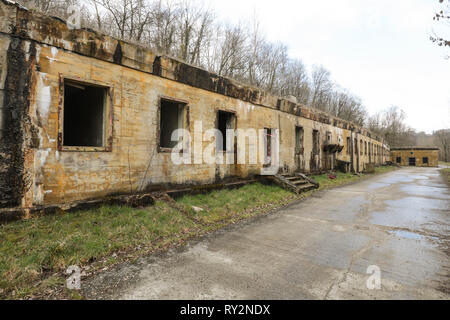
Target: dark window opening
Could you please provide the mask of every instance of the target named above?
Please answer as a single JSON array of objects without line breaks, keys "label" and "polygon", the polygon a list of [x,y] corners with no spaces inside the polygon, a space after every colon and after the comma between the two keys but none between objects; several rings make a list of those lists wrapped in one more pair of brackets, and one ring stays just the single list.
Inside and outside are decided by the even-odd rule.
[{"label": "dark window opening", "polygon": [[409,158],[409,166],[416,166],[416,158]]},{"label": "dark window opening", "polygon": [[312,137],[312,143],[313,143],[310,167],[310,169],[312,172],[321,170],[320,169],[320,134],[318,130],[313,130]]},{"label": "dark window opening", "polygon": [[295,153],[298,154],[303,154],[304,152],[304,129],[301,127],[296,127],[296,148]]},{"label": "dark window opening", "polygon": [[217,150],[220,151],[227,151],[227,130],[234,130],[235,128],[235,123],[236,117],[234,113],[227,112],[223,111],[219,111],[218,114],[218,130],[220,131],[222,135],[222,139],[217,139]]},{"label": "dark window opening", "polygon": [[172,141],[172,134],[178,129],[183,129],[184,119],[184,112],[186,104],[168,100],[164,99],[161,99],[160,112],[160,147],[170,149],[175,148],[180,141]]},{"label": "dark window opening", "polygon": [[402,161],[401,157],[397,157],[396,159],[396,163],[399,164],[401,164],[401,160]]},{"label": "dark window opening", "polygon": [[71,147],[103,147],[104,143],[105,121],[105,109],[107,93],[108,88],[91,85],[88,85],[75,82],[71,82],[66,80],[64,84],[64,98],[63,117],[64,121],[63,126],[63,145]]},{"label": "dark window opening", "polygon": [[318,130],[313,130],[313,154],[315,155],[319,155],[320,153],[320,135]]},{"label": "dark window opening", "polygon": [[423,160],[423,164],[429,164],[429,158],[428,157],[424,157]]},{"label": "dark window opening", "polygon": [[270,166],[272,161],[271,162],[272,150],[272,129],[268,128],[264,128],[265,136],[265,141],[264,139],[265,145],[265,161],[264,163],[266,166]]}]

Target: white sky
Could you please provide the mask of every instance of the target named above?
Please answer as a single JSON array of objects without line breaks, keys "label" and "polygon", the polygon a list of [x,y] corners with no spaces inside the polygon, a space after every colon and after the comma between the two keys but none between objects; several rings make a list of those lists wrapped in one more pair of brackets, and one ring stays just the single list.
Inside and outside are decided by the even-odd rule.
[{"label": "white sky", "polygon": [[[360,96],[371,114],[393,105],[401,107],[408,114],[407,123],[415,129],[428,132],[442,128],[450,128],[450,61],[444,58],[447,52],[429,41],[432,31],[440,28],[431,20],[438,6],[438,0],[263,0],[205,0],[216,12],[221,20],[238,21],[250,21],[255,11],[269,41],[280,41],[288,45],[291,57],[301,58],[306,65],[321,64],[331,71],[333,79],[343,87]],[[441,32],[450,38],[450,24]]]}]

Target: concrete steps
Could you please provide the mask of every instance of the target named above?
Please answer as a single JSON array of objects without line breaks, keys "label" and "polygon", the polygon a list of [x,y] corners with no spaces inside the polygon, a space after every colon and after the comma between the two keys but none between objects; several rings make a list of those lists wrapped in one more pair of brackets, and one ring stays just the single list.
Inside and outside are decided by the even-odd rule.
[{"label": "concrete steps", "polygon": [[315,189],[319,188],[319,184],[313,180],[302,174],[298,173],[294,174],[283,174],[275,175],[270,177],[272,181],[286,189],[287,189],[297,194],[299,194]]}]

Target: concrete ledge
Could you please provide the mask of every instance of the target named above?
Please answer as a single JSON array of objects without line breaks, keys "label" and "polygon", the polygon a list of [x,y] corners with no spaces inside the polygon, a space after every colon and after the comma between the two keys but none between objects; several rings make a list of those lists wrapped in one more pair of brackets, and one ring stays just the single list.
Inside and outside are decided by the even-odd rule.
[{"label": "concrete ledge", "polygon": [[191,195],[207,193],[215,190],[230,189],[236,189],[245,186],[245,185],[257,182],[259,180],[249,179],[251,180],[246,180],[228,183],[215,184],[209,185],[205,185],[193,186],[188,188],[176,189],[163,192],[174,198],[177,198],[186,195]]}]

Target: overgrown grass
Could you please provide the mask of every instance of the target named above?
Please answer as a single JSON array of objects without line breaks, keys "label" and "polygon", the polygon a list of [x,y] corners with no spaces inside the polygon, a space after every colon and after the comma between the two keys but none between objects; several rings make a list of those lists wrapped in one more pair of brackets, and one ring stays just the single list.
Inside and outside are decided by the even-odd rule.
[{"label": "overgrown grass", "polygon": [[[288,200],[295,198],[293,193],[277,186],[269,186],[256,183],[257,184],[247,185],[237,190],[227,190],[215,191],[211,193],[191,196],[185,196],[178,200],[178,203],[182,205],[194,218],[204,224],[210,224],[219,223],[228,220],[241,219],[243,214],[252,215],[251,209],[255,209],[268,204],[275,206],[280,203],[284,203]],[[199,207],[205,211],[196,212],[192,207]]]},{"label": "overgrown grass", "polygon": [[[233,190],[222,190],[200,195],[187,195],[172,203],[158,201],[154,206],[139,210],[126,207],[104,207],[94,210],[36,218],[12,223],[0,226],[0,298],[22,298],[32,296],[45,299],[50,288],[63,288],[66,268],[71,265],[88,266],[99,269],[112,264],[171,246],[184,243],[189,239],[212,231],[235,222],[255,216],[290,203],[299,198],[298,196],[277,186],[270,186],[257,183]],[[349,183],[362,178],[349,174],[339,174],[336,180],[330,180],[327,175],[313,177],[321,184],[321,189]],[[392,168],[377,168],[378,173],[392,170]],[[196,211],[193,207],[202,208]],[[301,197],[309,196],[310,192]]]},{"label": "overgrown grass", "polygon": [[[104,207],[94,210],[51,216],[46,216],[25,221],[20,221],[0,226],[0,297],[11,297],[20,298],[62,282],[60,274],[70,265],[82,266],[106,257],[105,265],[114,261],[113,253],[132,249],[150,252],[165,246],[183,242],[189,238],[218,228],[222,226],[259,213],[249,210],[264,205],[271,207],[294,198],[294,194],[278,187],[259,184],[251,184],[237,190],[223,190],[204,195],[185,196],[176,203],[186,210],[179,210],[171,204],[159,201],[154,206],[139,210],[126,207]],[[191,206],[200,206],[204,211],[196,213]],[[36,282],[38,287],[34,288]]]},{"label": "overgrown grass", "polygon": [[179,236],[188,232],[195,224],[178,211],[173,209],[163,202],[158,202],[155,206],[140,210],[124,207],[103,207],[97,210],[79,212],[38,218],[0,226],[0,289],[10,294],[13,289],[19,297],[31,292],[30,286],[34,282],[41,280],[50,274],[63,270],[71,265],[83,265],[109,255],[117,251],[144,244],[153,244],[160,239],[166,237],[174,240]]},{"label": "overgrown grass", "polygon": [[[319,190],[321,190],[336,186],[343,185],[357,181],[361,179],[361,176],[358,176],[351,173],[339,173],[341,172],[333,174],[338,178],[334,179],[330,179],[328,174],[318,175],[310,177],[320,184]],[[389,172],[397,169],[396,167],[386,166],[381,167],[375,167],[375,174],[379,174]],[[372,176],[370,175],[363,175],[363,177]]]}]

